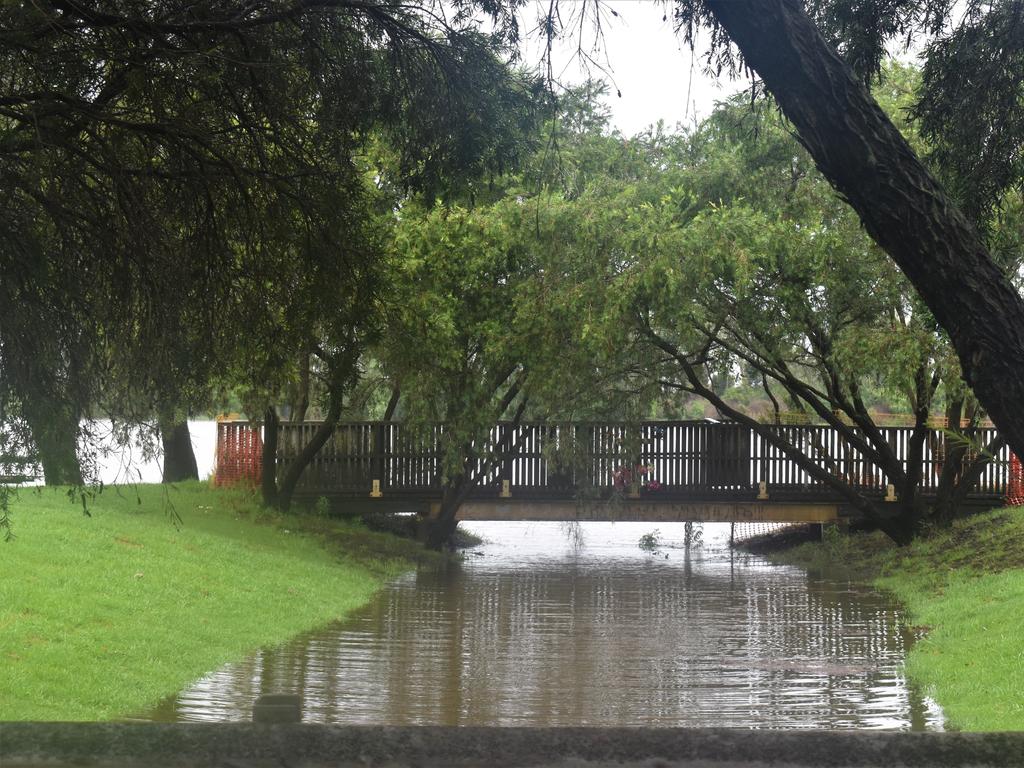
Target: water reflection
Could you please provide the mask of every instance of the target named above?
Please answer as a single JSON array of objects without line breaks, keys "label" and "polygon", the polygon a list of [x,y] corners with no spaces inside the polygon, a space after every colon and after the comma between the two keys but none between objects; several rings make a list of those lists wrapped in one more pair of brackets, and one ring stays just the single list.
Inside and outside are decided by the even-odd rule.
[{"label": "water reflection", "polygon": [[[898,607],[869,589],[756,559],[732,557],[722,543],[728,526],[706,526],[706,548],[689,555],[676,549],[652,557],[635,546],[650,524],[586,523],[586,546],[574,549],[555,524],[478,524],[473,528],[491,541],[454,568],[407,575],[384,590],[375,602],[350,619],[212,673],[150,715],[159,720],[249,720],[253,699],[265,692],[301,692],[306,722],[340,723],[482,725],[620,725],[797,728],[939,728],[939,717],[908,689],[902,671],[905,644]],[[662,525],[666,538],[682,540],[682,527]]]}]

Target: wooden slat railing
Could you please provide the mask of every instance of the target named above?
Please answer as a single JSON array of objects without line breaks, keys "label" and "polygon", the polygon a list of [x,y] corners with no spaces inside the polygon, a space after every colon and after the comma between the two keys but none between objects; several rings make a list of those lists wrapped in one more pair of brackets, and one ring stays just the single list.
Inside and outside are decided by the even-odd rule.
[{"label": "wooden slat railing", "polygon": [[[514,498],[569,499],[584,495],[607,496],[619,485],[623,492],[633,491],[632,477],[658,490],[640,489],[643,496],[670,500],[755,499],[761,481],[765,483],[771,498],[779,500],[830,500],[838,497],[830,487],[816,480],[783,453],[750,428],[738,424],[701,421],[654,421],[638,423],[536,423],[496,425],[481,446],[480,477],[475,498],[497,497],[506,479]],[[301,478],[298,493],[368,496],[376,478],[385,497],[434,497],[440,492],[445,425],[411,425],[377,422],[341,423]],[[799,447],[830,472],[865,493],[883,495],[890,480],[831,427],[810,425],[777,425],[770,429]],[[950,439],[944,430],[931,430],[924,445],[922,490],[926,494],[935,492]],[[1008,492],[1010,453],[1005,447],[984,470],[973,494],[982,497],[1002,497]],[[317,423],[280,424],[277,462],[287,464],[316,431]],[[879,428],[897,457],[906,462],[912,429],[907,427]],[[504,438],[511,448],[503,457],[489,454]],[[977,430],[983,445],[995,436],[992,427]],[[642,476],[637,468],[648,468]]]}]

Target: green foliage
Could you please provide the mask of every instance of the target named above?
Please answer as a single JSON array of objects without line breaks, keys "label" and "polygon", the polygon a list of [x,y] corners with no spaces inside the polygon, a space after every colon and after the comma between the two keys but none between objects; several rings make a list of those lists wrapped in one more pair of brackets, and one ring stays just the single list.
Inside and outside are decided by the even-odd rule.
[{"label": "green foliage", "polygon": [[[583,341],[596,334],[611,350],[629,350],[629,330],[639,317],[689,351],[704,346],[709,329],[751,356],[748,360],[721,345],[713,345],[707,367],[710,380],[723,375],[723,390],[728,388],[737,363],[757,369],[770,359],[789,366],[799,379],[812,380],[822,375],[820,343],[827,345],[827,364],[842,376],[856,379],[861,392],[887,388],[879,397],[908,408],[921,362],[941,359],[944,378],[956,378],[955,358],[899,272],[869,241],[851,212],[840,203],[774,113],[738,103],[720,108],[692,136],[642,136],[632,141],[637,157],[658,159],[642,173],[639,162],[625,178],[607,175],[565,201],[546,201],[546,207],[570,205],[576,209],[576,234],[561,241],[561,269],[572,268],[573,289],[557,294],[560,299],[586,293],[582,285],[596,285],[577,331]],[[890,88],[895,104],[907,104],[906,71],[894,68]],[[588,249],[578,264],[566,260],[565,252],[578,245]]]},{"label": "green foliage", "polygon": [[1022,6],[1019,0],[1001,0],[990,4],[983,10],[981,4],[974,4],[958,26],[933,40],[926,49],[920,97],[913,106],[913,114],[931,144],[930,159],[940,170],[945,185],[962,209],[981,227],[987,227],[1007,189],[1021,188],[1024,177],[1024,88],[1024,34],[1022,30]]},{"label": "green foliage", "polygon": [[[709,398],[724,415],[739,419],[744,413],[766,419],[775,411],[803,410],[848,435],[851,443],[895,483],[902,499],[913,499],[913,472],[894,459],[880,435],[872,429],[871,404],[915,414],[923,420],[945,407],[957,432],[962,415],[978,418],[971,396],[961,380],[958,360],[947,338],[895,265],[867,238],[854,214],[834,194],[775,113],[751,108],[737,101],[719,108],[691,139],[690,153],[672,182],[688,190],[685,207],[673,209],[676,196],[663,193],[646,213],[652,222],[669,217],[643,245],[644,257],[616,285],[630,300],[620,322],[633,325],[654,349],[653,369],[663,385]],[[914,71],[893,66],[879,87],[889,108],[898,111],[913,101]],[[904,520],[886,529],[899,540],[911,534],[921,513],[908,502],[897,514]],[[888,526],[895,509],[874,509],[880,524]],[[851,433],[846,424],[859,424],[866,438]],[[814,452],[815,446],[792,446],[793,452]],[[755,400],[749,387],[759,385],[763,393]],[[830,469],[822,481],[838,476]],[[944,495],[956,484],[942,485]]]},{"label": "green foliage", "polygon": [[653,554],[662,547],[662,539],[660,530],[656,529],[655,530],[642,535],[637,543],[640,549]]},{"label": "green foliage", "polygon": [[[653,414],[702,415],[702,408],[681,391],[662,388],[681,384],[662,354],[636,335],[637,328],[650,328],[701,361],[702,375],[713,389],[748,411],[814,409],[807,395],[828,412],[853,409],[856,402],[898,411],[935,408],[963,394],[957,361],[944,335],[891,261],[875,247],[766,102],[725,104],[691,134],[665,134],[661,128],[627,141],[608,131],[604,113],[594,103],[604,89],[593,82],[565,96],[560,127],[551,129],[558,151],[542,150],[524,169],[525,190],[509,180],[505,197],[471,208],[404,208],[396,248],[407,261],[402,279],[418,288],[398,295],[420,316],[418,329],[399,324],[399,336],[410,340],[403,355],[419,370],[446,370],[445,349],[462,354],[452,329],[471,327],[480,344],[529,374],[530,412],[549,416],[637,418]],[[475,297],[477,317],[462,317],[447,300],[458,292],[418,292],[437,275],[419,276],[424,249],[442,260],[445,247],[458,258],[461,272],[446,276],[447,283],[467,285]],[[880,99],[912,135],[905,111],[912,102],[918,77],[911,67],[892,66],[879,86]],[[515,260],[521,277],[493,279],[495,258]],[[920,389],[921,374],[937,382],[936,389]],[[496,318],[490,328],[480,319],[487,310]],[[490,303],[480,294],[489,289],[497,300]],[[453,381],[449,370],[438,380]]]},{"label": "green foliage", "polygon": [[320,517],[328,517],[330,510],[329,500],[325,496],[321,496],[316,499],[313,508],[314,514]]},{"label": "green foliage", "polygon": [[504,201],[492,207],[472,209],[438,207],[420,213],[409,205],[397,225],[392,254],[392,291],[387,309],[387,334],[378,351],[383,369],[401,386],[407,420],[423,424],[445,421],[443,472],[448,479],[461,474],[467,445],[482,438],[508,409],[522,383],[520,336],[515,331],[515,290],[531,267],[530,254],[520,246],[523,210],[515,201]]},{"label": "green foliage", "polygon": [[[23,490],[10,502],[18,519],[18,538],[5,545],[0,564],[0,644],[5,649],[4,676],[0,686],[0,706],[6,719],[75,720],[109,719],[137,714],[223,663],[342,616],[366,602],[386,577],[405,567],[419,547],[383,534],[371,534],[357,525],[296,516],[259,516],[257,500],[242,492],[212,490],[198,483],[170,487],[140,486],[135,489],[107,489],[90,502],[91,517],[83,519],[61,489]],[[176,527],[167,517],[172,508],[182,522]]]},{"label": "green foliage", "polygon": [[[425,9],[383,1],[353,5],[313,1],[289,10],[261,2],[240,11],[215,3],[172,0],[155,6],[110,2],[101,17],[80,9],[5,3],[0,10],[0,68],[8,75],[0,87],[0,275],[0,413],[28,420],[45,468],[75,455],[78,418],[100,409],[126,421],[181,419],[189,409],[208,407],[217,389],[243,387],[245,403],[259,413],[297,378],[297,361],[321,350],[322,392],[347,388],[356,376],[359,353],[377,328],[376,301],[381,285],[382,239],[392,211],[410,188],[438,195],[506,168],[528,149],[538,92],[535,80],[505,65],[510,19],[488,37],[461,13],[449,23]],[[374,145],[389,148],[387,167],[367,163]]]}]

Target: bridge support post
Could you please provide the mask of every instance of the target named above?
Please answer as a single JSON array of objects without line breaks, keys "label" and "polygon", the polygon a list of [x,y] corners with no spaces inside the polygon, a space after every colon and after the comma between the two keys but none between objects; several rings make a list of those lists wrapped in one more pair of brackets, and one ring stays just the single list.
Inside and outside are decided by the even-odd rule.
[{"label": "bridge support post", "polygon": [[511,498],[512,467],[511,444],[510,425],[506,424],[501,424],[499,428],[498,444],[503,452],[500,461],[500,468],[498,476],[500,480],[500,487],[499,498]]},{"label": "bridge support post", "polygon": [[371,465],[371,475],[372,483],[371,498],[379,498],[383,496],[381,485],[385,467],[386,433],[387,426],[384,422],[373,425]]}]

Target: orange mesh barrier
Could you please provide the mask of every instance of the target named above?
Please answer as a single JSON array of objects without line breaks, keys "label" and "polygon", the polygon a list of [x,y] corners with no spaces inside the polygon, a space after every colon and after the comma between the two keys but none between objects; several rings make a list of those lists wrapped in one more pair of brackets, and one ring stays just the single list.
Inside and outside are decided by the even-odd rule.
[{"label": "orange mesh barrier", "polygon": [[240,483],[256,486],[261,482],[262,441],[260,430],[245,423],[229,422],[218,422],[215,472],[213,479],[215,486],[232,486]]},{"label": "orange mesh barrier", "polygon": [[1020,459],[1015,455],[1011,453],[1010,472],[1006,499],[1007,505],[1014,506],[1024,505],[1024,468]]}]

